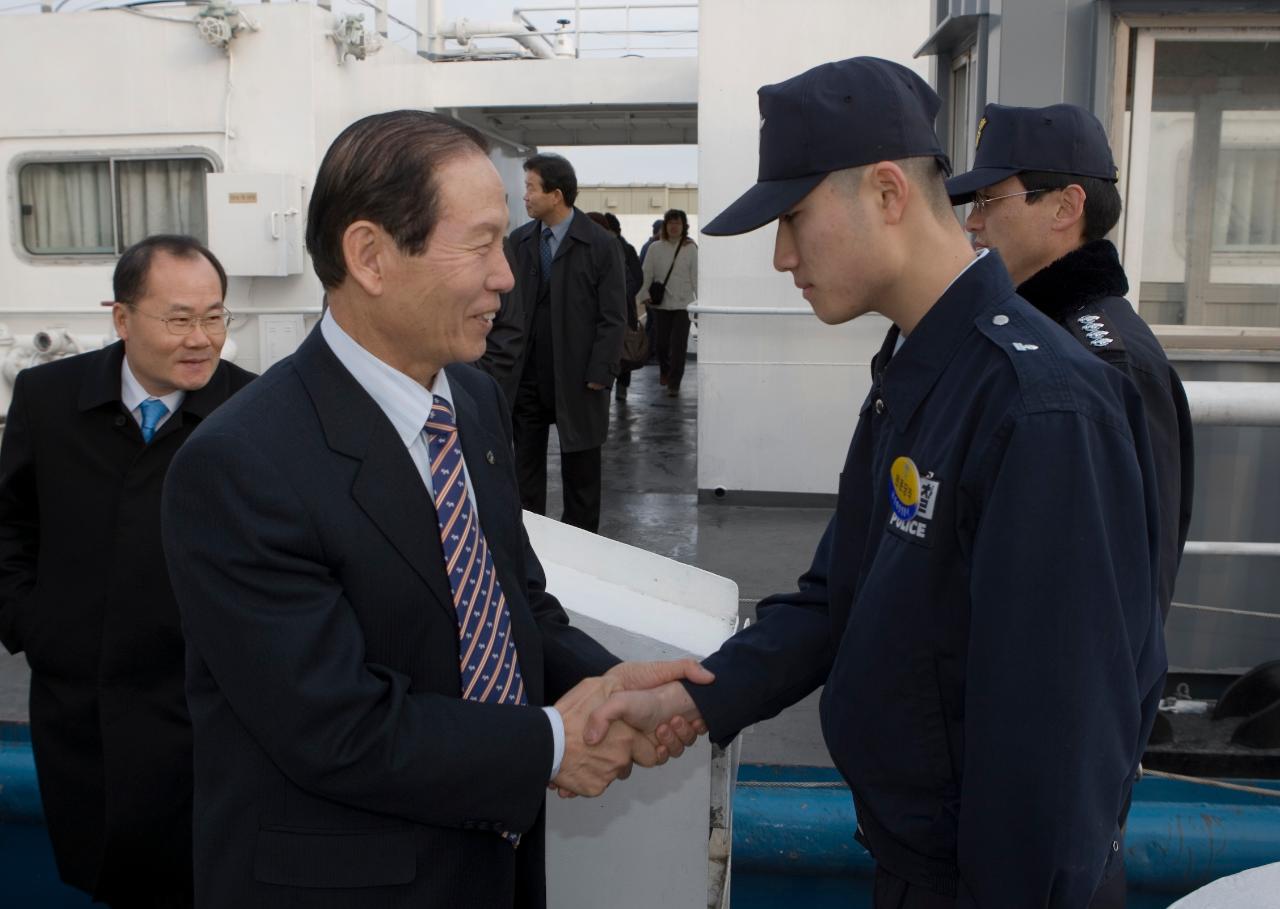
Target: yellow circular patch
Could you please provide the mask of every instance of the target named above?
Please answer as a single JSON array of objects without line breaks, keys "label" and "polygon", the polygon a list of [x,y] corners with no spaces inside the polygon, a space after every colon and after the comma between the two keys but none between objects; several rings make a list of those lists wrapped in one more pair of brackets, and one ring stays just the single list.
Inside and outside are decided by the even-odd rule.
[{"label": "yellow circular patch", "polygon": [[918,510],[920,499],[920,481],[918,469],[909,457],[901,456],[895,459],[891,467],[891,481],[890,485],[891,503],[895,513],[901,520],[910,520]]}]

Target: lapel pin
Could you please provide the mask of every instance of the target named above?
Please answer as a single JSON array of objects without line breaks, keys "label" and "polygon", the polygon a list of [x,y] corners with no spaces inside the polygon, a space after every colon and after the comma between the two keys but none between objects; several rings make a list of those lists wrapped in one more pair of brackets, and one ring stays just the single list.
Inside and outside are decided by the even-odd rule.
[{"label": "lapel pin", "polygon": [[492,465],[495,463],[495,457],[493,452],[490,450],[486,452],[486,459],[489,464]]}]

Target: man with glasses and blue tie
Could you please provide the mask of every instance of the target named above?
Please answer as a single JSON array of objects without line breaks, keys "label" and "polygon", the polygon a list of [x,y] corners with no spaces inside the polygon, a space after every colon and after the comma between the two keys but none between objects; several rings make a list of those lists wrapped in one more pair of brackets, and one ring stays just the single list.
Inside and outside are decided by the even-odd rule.
[{"label": "man with glasses and blue tie", "polygon": [[156,235],[129,247],[114,269],[112,319],[120,341],[100,350],[24,370],[17,377],[0,450],[0,640],[13,653],[25,650],[31,668],[30,723],[43,807],[62,880],[115,907],[181,907],[192,905],[191,836],[191,728],[184,695],[184,643],[160,539],[160,493],[172,457],[198,424],[254,377],[220,358],[231,317],[224,304],[228,283],[222,266],[208,249],[189,236]]}]

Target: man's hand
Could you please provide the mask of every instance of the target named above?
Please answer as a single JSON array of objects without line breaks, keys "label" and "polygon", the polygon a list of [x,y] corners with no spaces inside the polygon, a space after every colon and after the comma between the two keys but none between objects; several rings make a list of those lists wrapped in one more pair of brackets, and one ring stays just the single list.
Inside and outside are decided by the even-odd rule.
[{"label": "man's hand", "polygon": [[[697,684],[711,684],[715,675],[695,660],[686,658],[682,660],[620,663],[606,673],[605,678],[618,681],[623,690],[650,690],[682,679]],[[649,734],[649,741],[656,747],[660,765],[669,757],[680,758],[685,748],[694,744],[698,736],[706,733],[707,729],[700,715],[691,720],[682,715],[672,714],[665,718],[656,728],[639,730]],[[648,767],[637,755],[634,761]]]},{"label": "man's hand", "polygon": [[586,383],[588,389],[594,391],[598,391],[605,390],[606,386],[602,384],[591,382]]},{"label": "man's hand", "polygon": [[555,708],[563,718],[565,734],[565,749],[559,773],[551,784],[564,797],[573,795],[598,796],[616,779],[625,779],[630,775],[633,759],[638,759],[646,766],[653,766],[660,762],[654,745],[644,736],[624,724],[617,723],[602,729],[589,746],[585,742],[584,729],[589,713],[604,704],[609,696],[620,687],[618,681],[604,678],[594,678],[582,681],[556,703]]}]

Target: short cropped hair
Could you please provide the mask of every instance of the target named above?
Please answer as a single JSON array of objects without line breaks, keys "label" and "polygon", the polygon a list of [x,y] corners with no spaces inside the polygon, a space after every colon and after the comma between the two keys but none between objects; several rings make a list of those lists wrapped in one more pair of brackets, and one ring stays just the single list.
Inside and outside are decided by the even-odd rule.
[{"label": "short cropped hair", "polygon": [[619,219],[611,212],[605,212],[604,217],[610,230],[616,234],[621,234],[621,225]]},{"label": "short cropped hair", "polygon": [[342,247],[344,231],[355,221],[368,220],[386,229],[402,253],[420,256],[439,215],[439,188],[436,172],[446,163],[463,154],[488,154],[488,141],[472,127],[440,114],[416,110],[400,110],[365,117],[348,126],[333,142],[320,165],[308,209],[305,241],[315,271],[326,290],[340,286],[348,274]]},{"label": "short cropped hair", "polygon": [[113,296],[115,301],[131,306],[146,294],[146,282],[154,255],[158,250],[179,259],[191,259],[201,255],[212,265],[218,276],[220,283],[222,299],[226,298],[228,282],[225,270],[214,254],[196,238],[187,235],[171,234],[158,234],[147,237],[127,248],[118,261],[113,276]]},{"label": "short cropped hair", "polygon": [[1121,212],[1122,204],[1116,183],[1095,177],[1036,171],[1028,171],[1017,174],[1025,189],[1032,192],[1024,198],[1026,204],[1033,204],[1044,198],[1045,192],[1062,189],[1072,184],[1080,185],[1086,195],[1083,214],[1085,242],[1090,242],[1103,239],[1118,222]]},{"label": "short cropped hair", "polygon": [[549,193],[558,190],[562,193],[566,205],[572,207],[578,195],[578,185],[574,168],[566,158],[557,154],[549,153],[538,153],[525,160],[523,167],[524,171],[537,173],[541,179],[543,191]]},{"label": "short cropped hair", "polygon": [[[903,172],[908,179],[919,191],[928,208],[938,220],[954,219],[951,202],[946,190],[945,181],[948,171],[942,160],[932,156],[917,156],[893,161]],[[833,173],[842,188],[849,192],[857,191],[866,168],[874,165],[863,165],[838,171]]]}]

